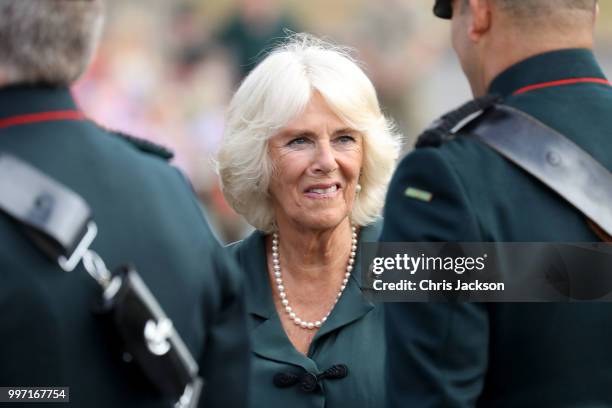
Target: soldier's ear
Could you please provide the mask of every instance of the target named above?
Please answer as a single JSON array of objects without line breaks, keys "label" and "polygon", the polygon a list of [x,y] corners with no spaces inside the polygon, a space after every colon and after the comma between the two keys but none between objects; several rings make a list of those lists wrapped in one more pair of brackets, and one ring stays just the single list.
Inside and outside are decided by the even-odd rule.
[{"label": "soldier's ear", "polygon": [[489,32],[491,25],[491,0],[469,0],[469,6],[471,17],[471,22],[469,28],[469,37],[474,42],[479,42],[483,35]]}]

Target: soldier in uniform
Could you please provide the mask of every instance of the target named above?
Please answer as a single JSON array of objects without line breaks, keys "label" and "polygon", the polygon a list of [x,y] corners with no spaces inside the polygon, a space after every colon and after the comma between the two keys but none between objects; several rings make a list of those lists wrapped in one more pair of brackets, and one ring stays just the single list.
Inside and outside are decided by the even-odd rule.
[{"label": "soldier in uniform", "polygon": [[[91,208],[99,232],[91,245],[110,269],[127,261],[135,266],[198,365],[204,384],[200,407],[241,407],[245,404],[249,354],[240,276],[214,237],[188,184],[179,171],[168,164],[171,154],[163,148],[102,129],[83,115],[73,100],[69,87],[86,68],[95,49],[103,19],[103,0],[3,0],[0,4],[0,154],[17,157],[78,194]],[[100,294],[98,284],[86,273],[81,263],[68,274],[43,254],[24,233],[21,223],[0,212],[0,387],[70,386],[70,404],[80,407],[170,407],[141,376],[129,354],[120,355],[111,346],[115,338],[92,312]],[[11,194],[10,189],[4,189],[0,194]]]},{"label": "soldier in uniform", "polygon": [[[481,303],[389,303],[386,314],[389,370],[388,393],[390,407],[450,408],[479,407],[600,407],[612,405],[612,393],[608,374],[612,368],[612,329],[612,305],[600,303],[543,303],[539,304]],[[438,17],[452,20],[452,42],[475,97],[498,94],[504,104],[529,114],[571,140],[609,171],[612,167],[612,89],[593,55],[593,31],[598,9],[597,0],[437,0],[434,11]],[[442,137],[439,132],[429,132],[400,164],[393,178],[386,203],[382,241],[391,242],[441,241],[446,242],[594,242],[603,237],[592,229],[584,215],[548,187],[468,133],[459,131],[454,137]],[[439,123],[449,129],[476,109],[466,109],[447,115]],[[553,155],[545,158],[556,164]]]}]

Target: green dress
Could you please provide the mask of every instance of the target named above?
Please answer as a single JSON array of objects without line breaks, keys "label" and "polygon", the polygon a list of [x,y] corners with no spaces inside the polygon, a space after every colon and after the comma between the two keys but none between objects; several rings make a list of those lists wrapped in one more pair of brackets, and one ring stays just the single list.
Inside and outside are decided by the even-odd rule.
[{"label": "green dress", "polygon": [[[229,247],[244,270],[247,296],[247,309],[251,326],[252,351],[250,384],[250,407],[283,407],[300,408],[381,407],[384,403],[384,374],[385,344],[382,305],[375,305],[366,299],[361,288],[360,260],[359,249],[352,275],[342,296],[328,319],[319,330],[311,344],[308,355],[304,355],[296,350],[286,335],[274,305],[267,267],[265,247],[265,235],[257,231],[242,241]],[[348,368],[348,376],[340,379],[323,379],[314,391],[308,392],[301,389],[299,384],[284,388],[274,386],[273,379],[277,373],[289,373],[302,375],[308,372],[316,375],[336,364],[345,364]],[[361,229],[358,246],[363,242],[375,242],[379,235],[381,224],[377,223]]]},{"label": "green dress", "polygon": [[[533,304],[507,303],[469,304],[396,303],[387,305],[390,407],[455,408],[612,407],[610,375],[612,368],[612,304],[586,302]],[[483,144],[464,134],[438,147],[418,148],[401,162],[391,183],[385,209],[385,223],[380,240],[391,242],[441,241],[446,242],[569,242],[598,241],[598,237],[588,227],[584,216],[552,191]],[[507,69],[492,82],[489,92],[502,95],[506,104],[526,112],[570,138],[608,169],[612,169],[612,90],[590,50],[566,49],[534,56]],[[409,187],[429,191],[431,200],[421,200],[405,195]]]}]

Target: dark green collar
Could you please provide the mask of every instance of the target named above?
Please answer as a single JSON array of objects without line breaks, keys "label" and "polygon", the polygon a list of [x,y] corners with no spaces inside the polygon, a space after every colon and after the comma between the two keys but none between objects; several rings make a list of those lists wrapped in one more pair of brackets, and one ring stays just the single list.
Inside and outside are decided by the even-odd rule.
[{"label": "dark green collar", "polygon": [[46,112],[63,111],[78,110],[77,106],[68,88],[62,88],[52,87],[45,85],[21,85],[0,88],[0,119],[27,114]]},{"label": "dark green collar", "polygon": [[[265,235],[260,231],[255,231],[241,242],[237,243],[240,258],[239,262],[245,271],[245,275],[249,294],[247,297],[247,306],[248,312],[267,318],[276,313],[272,299],[272,292],[270,287],[265,254]],[[361,229],[359,240],[361,247],[361,242],[376,242],[381,232],[382,222],[378,221]],[[355,266],[351,279],[355,280],[359,289],[363,288],[362,279],[360,268],[360,254],[358,249]]]},{"label": "dark green collar", "polygon": [[[247,304],[247,311],[251,314],[264,319],[251,331],[252,347],[254,353],[268,359],[290,363],[310,371],[319,372],[315,362],[297,351],[290,342],[285,333],[274,306],[271,289],[268,276],[265,252],[265,235],[257,230],[244,240],[229,248],[230,251],[237,251],[240,263],[246,276]],[[360,255],[358,250],[354,270],[348,285],[330,317],[317,333],[311,345],[309,356],[320,340],[329,333],[339,329],[367,315],[375,306],[366,298],[361,286]],[[377,242],[383,224],[379,221],[372,225],[362,228],[359,242]]]},{"label": "dark green collar", "polygon": [[275,312],[267,269],[265,243],[265,234],[257,230],[242,241],[236,244],[239,246],[239,262],[244,272],[245,277],[248,290],[247,301],[247,312],[266,318],[269,318]]},{"label": "dark green collar", "polygon": [[531,85],[568,79],[583,78],[595,78],[606,79],[596,60],[592,51],[587,49],[564,49],[540,54],[529,58],[512,66],[493,79],[488,93],[499,94],[503,97],[509,96],[518,90]]}]

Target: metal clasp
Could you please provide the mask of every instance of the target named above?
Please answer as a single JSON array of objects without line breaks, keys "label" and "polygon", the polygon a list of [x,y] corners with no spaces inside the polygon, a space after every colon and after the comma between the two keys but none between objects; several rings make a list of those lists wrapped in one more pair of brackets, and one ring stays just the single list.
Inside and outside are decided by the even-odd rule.
[{"label": "metal clasp", "polygon": [[200,399],[203,385],[202,379],[198,377],[185,387],[183,394],[179,399],[174,405],[174,408],[195,408],[198,403]]},{"label": "metal clasp", "polygon": [[153,320],[148,320],[145,325],[144,330],[144,335],[149,351],[155,355],[160,356],[165,354],[170,350],[171,346],[170,342],[168,340],[171,336],[173,332],[173,325],[171,320],[167,318],[162,318],[157,323]]},{"label": "metal clasp", "polygon": [[58,257],[58,263],[61,268],[66,272],[70,272],[74,270],[88,250],[91,244],[97,235],[98,230],[97,226],[94,221],[89,221],[87,225],[87,230],[81,240],[72,253],[68,258],[62,255]]},{"label": "metal clasp", "polygon": [[[93,250],[87,249],[82,256],[83,266],[90,276],[96,280],[105,291],[105,296],[108,296],[105,289],[112,289],[108,287],[111,282],[112,273],[107,268],[101,257]],[[119,278],[118,286],[114,289],[115,293],[119,289],[121,280]],[[109,296],[113,297],[114,293]]]}]

